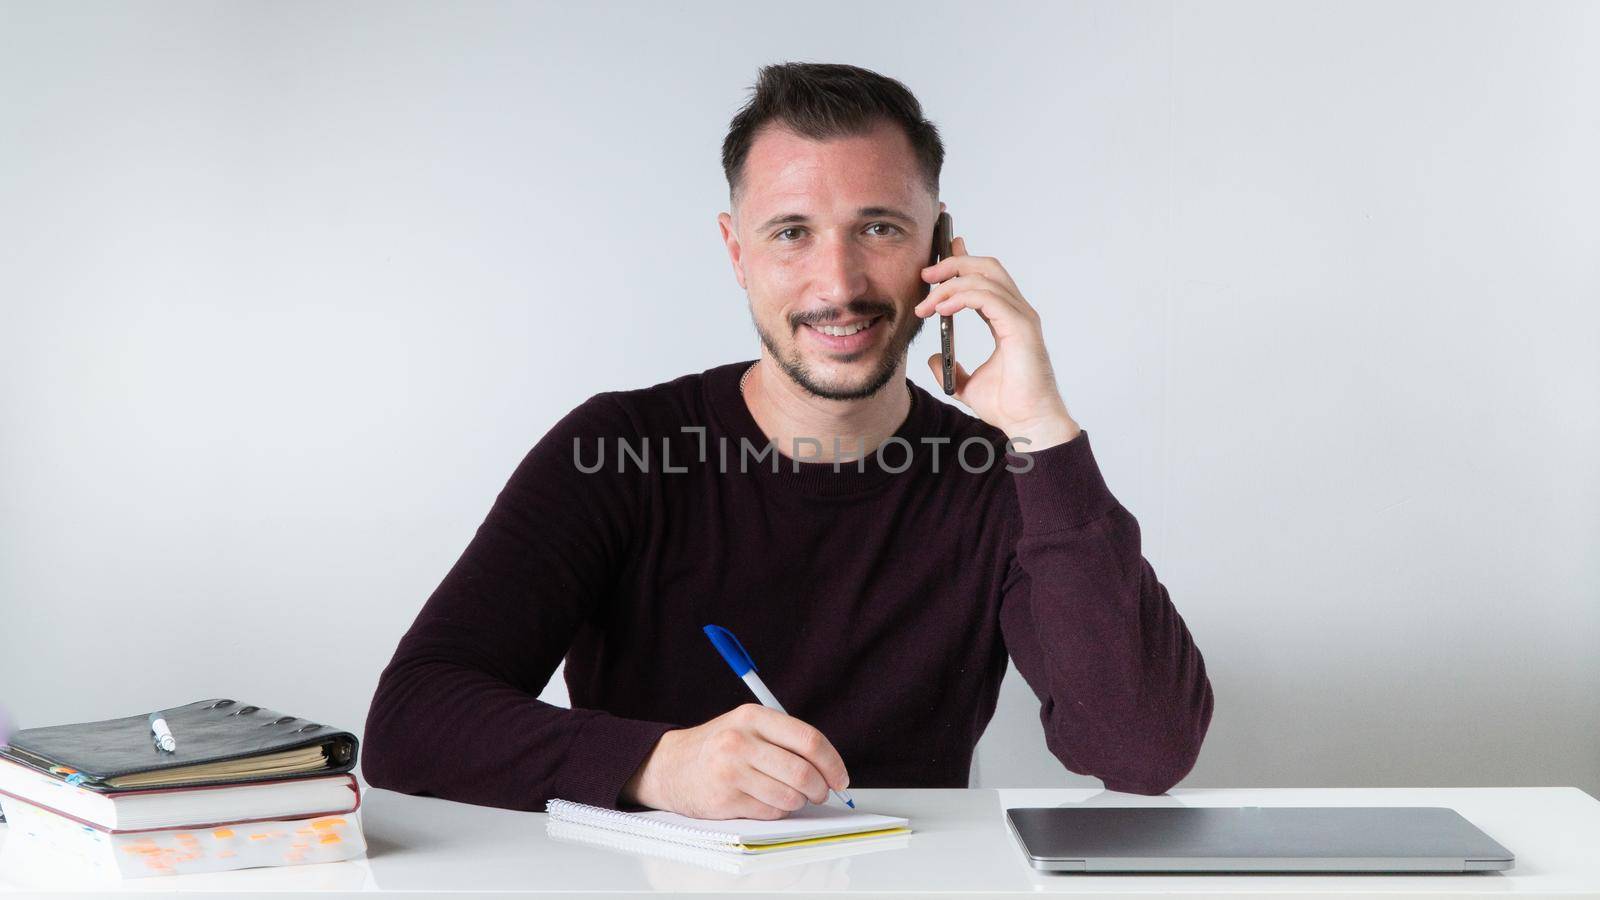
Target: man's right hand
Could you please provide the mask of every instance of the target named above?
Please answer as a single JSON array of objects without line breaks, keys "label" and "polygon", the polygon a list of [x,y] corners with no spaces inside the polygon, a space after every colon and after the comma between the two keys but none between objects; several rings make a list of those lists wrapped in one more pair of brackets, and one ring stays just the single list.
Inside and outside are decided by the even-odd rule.
[{"label": "man's right hand", "polygon": [[650,755],[621,791],[621,800],[696,818],[718,819],[745,818],[769,820],[782,818],[810,803],[826,803],[829,789],[845,789],[849,777],[839,753],[820,731],[801,720],[755,703],[747,703],[696,727],[665,732]]}]

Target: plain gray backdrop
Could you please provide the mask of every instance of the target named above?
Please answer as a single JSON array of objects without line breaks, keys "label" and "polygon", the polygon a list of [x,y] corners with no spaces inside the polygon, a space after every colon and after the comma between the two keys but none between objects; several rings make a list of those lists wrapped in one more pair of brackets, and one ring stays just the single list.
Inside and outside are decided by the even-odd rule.
[{"label": "plain gray backdrop", "polygon": [[[379,671],[528,448],[564,413],[597,391],[641,387],[757,354],[757,341],[714,222],[727,205],[719,143],[762,64],[790,60],[853,62],[905,81],[946,138],[943,196],[972,252],[999,257],[1040,313],[1068,408],[1092,436],[1107,483],[1143,526],[1143,550],[1203,649],[1217,700],[1202,758],[1184,786],[1574,785],[1600,792],[1600,96],[1600,3],[1041,3],[1037,4],[97,3],[1,2],[0,23],[0,700],[23,726],[112,717],[223,695],[358,730]],[[978,786],[1098,784],[1066,772],[1044,748],[1036,699],[1012,672],[973,773]],[[931,330],[912,348],[911,376],[930,390]],[[972,317],[959,323],[969,368],[989,351]]]}]

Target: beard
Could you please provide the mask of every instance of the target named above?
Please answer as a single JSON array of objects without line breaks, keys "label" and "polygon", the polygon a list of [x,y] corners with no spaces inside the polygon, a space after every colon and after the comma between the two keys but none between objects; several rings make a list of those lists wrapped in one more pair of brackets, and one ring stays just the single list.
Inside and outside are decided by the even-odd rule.
[{"label": "beard", "polygon": [[[891,380],[905,358],[910,345],[927,321],[908,312],[911,321],[901,324],[898,308],[891,302],[858,298],[847,304],[848,311],[859,317],[881,316],[882,320],[874,326],[891,329],[887,343],[879,350],[870,349],[862,353],[877,352],[881,355],[875,366],[857,383],[824,382],[809,366],[798,350],[798,330],[810,324],[822,324],[838,316],[834,313],[792,314],[788,321],[793,339],[787,353],[782,350],[772,336],[756,318],[752,307],[752,320],[762,343],[781,370],[807,393],[820,398],[832,400],[856,400],[873,396]],[[841,361],[853,362],[860,356],[850,356]]]}]

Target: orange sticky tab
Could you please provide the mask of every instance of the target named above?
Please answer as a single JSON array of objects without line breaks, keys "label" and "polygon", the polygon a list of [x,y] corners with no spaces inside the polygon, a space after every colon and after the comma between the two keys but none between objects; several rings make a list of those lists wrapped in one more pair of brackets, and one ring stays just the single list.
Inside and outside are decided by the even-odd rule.
[{"label": "orange sticky tab", "polygon": [[214,838],[221,839],[226,839],[234,837],[234,833],[231,829],[225,828],[220,829],[217,829],[212,832]]},{"label": "orange sticky tab", "polygon": [[312,828],[320,831],[329,829],[346,824],[346,820],[339,817],[331,817],[322,819],[315,820],[310,823]]},{"label": "orange sticky tab", "polygon": [[338,843],[342,841],[342,838],[337,834],[329,833],[321,836],[320,843],[327,844],[334,843]]}]

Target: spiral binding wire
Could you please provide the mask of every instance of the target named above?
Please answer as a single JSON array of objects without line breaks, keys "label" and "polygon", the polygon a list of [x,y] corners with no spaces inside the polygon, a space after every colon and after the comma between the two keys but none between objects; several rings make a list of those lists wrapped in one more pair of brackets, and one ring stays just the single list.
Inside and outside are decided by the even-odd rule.
[{"label": "spiral binding wire", "polygon": [[661,838],[646,838],[629,833],[592,825],[553,820],[547,821],[546,834],[555,839],[576,841],[589,845],[631,853],[640,853],[729,873],[740,874],[745,870],[744,857],[730,854],[721,849],[678,842]]},{"label": "spiral binding wire", "polygon": [[553,822],[567,822],[592,826],[699,847],[722,845],[736,847],[741,844],[740,834],[708,831],[677,823],[665,822],[644,818],[636,814],[558,799],[547,800],[547,810]]}]

